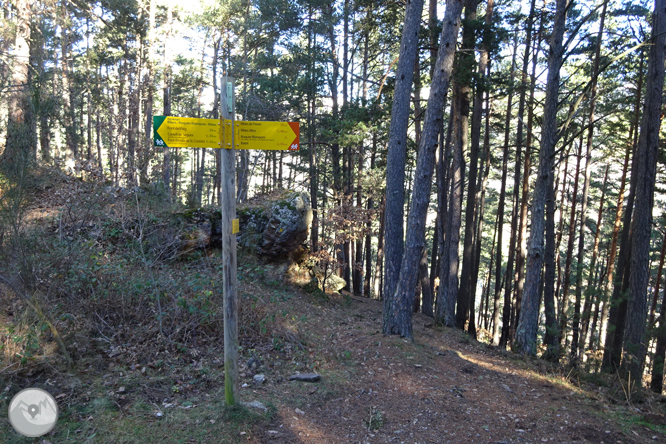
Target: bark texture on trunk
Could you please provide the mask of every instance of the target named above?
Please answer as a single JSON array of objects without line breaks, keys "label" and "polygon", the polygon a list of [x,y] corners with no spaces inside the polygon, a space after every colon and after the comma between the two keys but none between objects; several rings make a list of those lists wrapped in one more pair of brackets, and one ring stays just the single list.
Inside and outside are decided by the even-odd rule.
[{"label": "bark texture on trunk", "polygon": [[404,210],[405,194],[404,190],[407,131],[410,109],[410,99],[415,61],[418,54],[418,37],[424,0],[412,0],[407,3],[395,84],[387,153],[386,192],[384,219],[384,258],[385,262],[383,288],[384,303],[383,308],[383,334],[390,334],[398,332],[392,304],[399,277],[404,248],[403,236]]},{"label": "bark texture on trunk", "polygon": [[536,345],[539,309],[539,289],[541,282],[541,273],[544,257],[544,235],[545,209],[549,185],[553,180],[553,164],[554,148],[558,140],[557,123],[557,116],[560,70],[564,53],[563,40],[568,0],[557,0],[552,34],[548,59],[548,74],[547,79],[538,173],[535,186],[532,208],[531,230],[528,246],[527,271],[525,287],[519,321],[516,332],[515,349],[523,354],[536,355]]},{"label": "bark texture on trunk", "polygon": [[[481,87],[475,91],[471,128],[470,158],[469,177],[465,214],[465,233],[460,287],[458,298],[457,327],[463,329],[469,320],[468,330],[471,336],[476,337],[476,327],[474,315],[476,280],[472,278],[474,274],[474,259],[475,245],[478,241],[476,237],[477,197],[477,180],[482,114],[482,107],[485,89]],[[486,73],[489,50],[486,44],[481,52],[478,67],[478,75],[482,82]],[[479,1],[475,0],[466,5],[465,20],[469,21],[476,20],[476,9]],[[472,29],[469,36],[464,37],[469,31],[463,30],[463,48],[473,49],[475,44],[474,30]],[[487,4],[485,22],[488,27],[491,23],[494,4],[493,0],[489,0]],[[467,52],[471,58],[473,62],[473,52]],[[467,100],[469,108],[469,96]]]},{"label": "bark texture on trunk", "polygon": [[637,148],[636,163],[632,165],[632,175],[637,174],[634,216],[632,222],[632,247],[630,267],[630,294],[624,343],[626,353],[621,368],[625,374],[630,374],[638,383],[638,388],[642,379],[648,340],[645,336],[649,276],[649,255],[652,224],[652,211],[654,203],[654,194],[656,183],[656,168],[659,145],[659,135],[661,120],[661,100],[665,75],[664,67],[666,38],[666,0],[656,0],[653,18],[652,40],[649,54],[646,84],[646,97]]},{"label": "bark texture on trunk", "polygon": [[391,308],[388,314],[390,328],[387,332],[386,312],[385,315],[385,334],[399,334],[403,337],[413,339],[412,324],[412,314],[414,290],[419,276],[419,264],[425,241],[425,223],[430,200],[430,193],[439,133],[443,117],[443,110],[452,70],[463,2],[459,0],[448,0],[440,41],[438,55],[424,122],[423,132],[418,152],[412,197],[407,226],[407,236],[405,244],[405,252],[402,260],[399,277],[395,293],[391,299]]},{"label": "bark texture on trunk", "polygon": [[[586,161],[584,173],[584,184],[582,201],[581,206],[581,223],[579,235],[574,313],[573,326],[573,334],[571,350],[571,359],[574,364],[579,360],[579,343],[585,344],[585,335],[587,328],[583,325],[582,332],[582,339],[579,333],[581,329],[580,320],[581,312],[582,290],[582,283],[584,248],[585,227],[588,195],[590,180],[590,172],[591,154],[593,143],[595,112],[597,95],[597,82],[599,70],[601,45],[602,41],[607,7],[608,1],[604,1],[602,9],[593,64],[590,92],[590,107],[588,119],[588,126],[586,145]],[[594,262],[589,269],[588,278],[594,271]],[[592,296],[589,294],[587,300]]]},{"label": "bark texture on trunk", "polygon": [[6,171],[22,168],[33,160],[33,153],[35,149],[35,135],[32,122],[33,116],[30,97],[29,78],[29,69],[31,29],[30,25],[31,17],[31,0],[17,0],[16,5],[16,30],[14,48],[14,61],[11,71],[11,81],[14,86],[9,94],[8,109],[7,139],[1,160],[2,168]]},{"label": "bark texture on trunk", "polygon": [[[493,344],[506,346],[506,341],[502,342],[502,338],[506,340],[506,334],[500,339],[500,315],[499,306],[502,284],[501,274],[502,268],[502,258],[503,252],[502,245],[506,192],[506,185],[508,170],[509,148],[511,115],[512,111],[512,100],[513,96],[511,93],[507,100],[504,134],[502,169],[500,192],[498,207],[499,222],[498,229],[498,247],[496,253],[497,257],[495,266],[496,270],[494,302],[493,327]],[[511,67],[511,84],[515,77],[516,59],[518,41],[517,34],[514,38],[513,53]],[[503,311],[510,310],[510,305],[506,305],[507,294],[505,297],[505,304]],[[503,334],[508,328],[508,324],[506,321],[502,326]]]}]

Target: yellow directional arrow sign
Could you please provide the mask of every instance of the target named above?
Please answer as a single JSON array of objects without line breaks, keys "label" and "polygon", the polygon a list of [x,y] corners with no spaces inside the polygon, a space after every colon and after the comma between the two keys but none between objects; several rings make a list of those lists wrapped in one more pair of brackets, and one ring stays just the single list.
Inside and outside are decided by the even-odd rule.
[{"label": "yellow directional arrow sign", "polygon": [[235,121],[235,139],[236,149],[278,150],[298,150],[300,143],[300,131],[298,122],[273,122],[251,121]]},{"label": "yellow directional arrow sign", "polygon": [[153,118],[154,128],[154,146],[169,147],[214,148],[221,148],[220,125],[220,121],[216,119],[210,119],[190,118],[167,116],[156,116]]},{"label": "yellow directional arrow sign", "polygon": [[[231,120],[225,120],[190,118],[167,116],[155,116],[153,120],[154,126],[154,145],[160,147],[220,148],[231,148]],[[298,122],[235,121],[234,131],[235,149],[280,150],[298,150],[300,145],[300,130]],[[223,138],[221,123],[223,123],[225,133]]]}]

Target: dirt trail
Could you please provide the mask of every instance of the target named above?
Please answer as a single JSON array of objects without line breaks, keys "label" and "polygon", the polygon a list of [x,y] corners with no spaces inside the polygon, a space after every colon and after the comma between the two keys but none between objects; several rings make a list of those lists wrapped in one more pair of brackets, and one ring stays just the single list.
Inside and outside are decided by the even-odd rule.
[{"label": "dirt trail", "polygon": [[432,320],[418,314],[414,320],[415,342],[411,343],[399,338],[381,336],[381,302],[353,297],[349,306],[336,308],[312,307],[308,314],[312,321],[301,325],[300,334],[307,337],[313,358],[327,358],[322,366],[322,381],[315,385],[286,381],[285,375],[278,370],[268,372],[269,383],[264,387],[244,389],[243,398],[272,398],[278,408],[276,420],[265,430],[255,432],[257,442],[282,443],[549,443],[625,443],[666,442],[665,436],[644,426],[622,427],[612,419],[623,412],[609,406],[595,393],[558,384],[557,379],[545,377],[528,368],[536,361],[518,358],[508,353],[503,356],[488,346],[470,341],[453,329],[432,328]]}]

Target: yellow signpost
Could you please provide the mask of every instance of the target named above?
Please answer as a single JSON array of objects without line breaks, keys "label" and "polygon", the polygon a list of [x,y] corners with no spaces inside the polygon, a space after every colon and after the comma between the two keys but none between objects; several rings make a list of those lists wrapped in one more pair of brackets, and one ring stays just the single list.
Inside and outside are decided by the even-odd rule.
[{"label": "yellow signpost", "polygon": [[180,148],[221,148],[220,120],[212,119],[191,118],[167,116],[154,116],[154,142],[155,146]]},{"label": "yellow signpost", "polygon": [[[231,138],[232,125],[234,130],[235,149],[278,150],[298,151],[300,144],[300,130],[298,122],[236,121],[233,125],[231,120],[222,120],[224,129],[220,128],[220,120],[164,116],[154,116],[154,144],[159,147],[180,148],[224,148],[231,149]],[[223,146],[223,138],[227,146]],[[222,134],[223,129],[227,134]]]},{"label": "yellow signpost", "polygon": [[221,218],[223,269],[224,352],[225,372],[225,397],[227,404],[232,405],[237,401],[239,376],[238,367],[238,324],[236,235],[239,231],[239,221],[236,217],[235,149],[278,150],[297,151],[300,145],[300,131],[298,122],[235,121],[235,99],[233,79],[224,77],[220,96],[221,120],[162,116],[153,116],[154,142],[155,147],[180,148],[222,148],[220,170],[222,179],[220,193],[221,201]]},{"label": "yellow signpost", "polygon": [[300,134],[298,122],[273,122],[251,121],[235,121],[236,138],[235,136],[236,149],[280,150],[299,150],[299,136]]}]

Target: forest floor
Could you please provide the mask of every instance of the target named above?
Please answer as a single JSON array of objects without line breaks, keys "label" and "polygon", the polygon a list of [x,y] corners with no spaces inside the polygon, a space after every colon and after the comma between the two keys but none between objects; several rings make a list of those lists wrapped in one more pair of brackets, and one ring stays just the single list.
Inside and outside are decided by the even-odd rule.
[{"label": "forest floor", "polygon": [[[129,325],[116,323],[97,306],[95,313],[76,313],[70,316],[79,321],[59,326],[79,329],[65,333],[65,339],[76,360],[76,367],[69,372],[53,343],[23,365],[9,359],[0,364],[0,409],[5,413],[12,396],[25,387],[42,387],[55,396],[61,412],[55,430],[39,440],[21,437],[13,431],[4,413],[0,417],[0,443],[146,443],[410,443],[666,443],[665,398],[650,394],[640,403],[630,403],[616,378],[570,371],[477,342],[460,331],[431,325],[433,320],[421,314],[414,315],[414,342],[381,335],[382,302],[354,296],[311,292],[286,286],[273,278],[270,265],[263,264],[250,254],[239,258],[239,283],[241,338],[241,402],[259,401],[265,408],[225,406],[222,331],[219,320],[192,331],[178,341],[160,336],[154,319]],[[0,287],[0,337],[8,338],[20,322],[21,300],[9,291]],[[191,273],[191,264],[181,261],[161,268],[171,276]],[[314,383],[288,380],[291,374],[317,372],[322,378]],[[205,258],[211,270],[216,270],[219,251]],[[264,374],[265,382],[256,385],[253,375]],[[92,320],[107,325],[91,330]],[[90,322],[81,321],[88,314]]]},{"label": "forest floor", "polygon": [[[381,335],[381,302],[362,298],[329,295],[329,300],[313,299],[312,295],[293,290],[293,296],[279,306],[285,320],[297,321],[292,326],[299,340],[289,346],[277,344],[244,353],[244,364],[252,353],[262,362],[256,370],[266,376],[266,382],[256,387],[247,365],[240,366],[244,376],[239,398],[246,402],[259,401],[270,409],[266,414],[252,408],[233,410],[223,408],[224,373],[220,365],[223,349],[203,342],[178,355],[160,352],[156,343],[126,349],[110,347],[106,355],[82,359],[76,372],[68,373],[51,366],[29,367],[4,379],[4,394],[29,386],[42,386],[55,396],[63,412],[60,424],[46,442],[105,442],[112,443],[170,442],[325,443],[436,443],[666,443],[664,407],[656,398],[642,404],[628,405],[622,393],[605,386],[544,372],[544,364],[470,340],[465,334],[452,329],[433,327],[431,319],[417,314],[414,320],[415,342]],[[2,442],[35,442],[15,435],[4,417],[0,423]],[[290,374],[315,370],[322,376],[318,383],[288,381]],[[136,364],[144,357],[150,359],[147,365]]]}]

